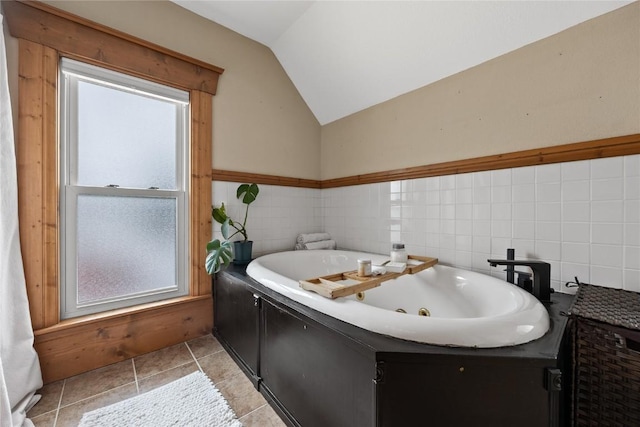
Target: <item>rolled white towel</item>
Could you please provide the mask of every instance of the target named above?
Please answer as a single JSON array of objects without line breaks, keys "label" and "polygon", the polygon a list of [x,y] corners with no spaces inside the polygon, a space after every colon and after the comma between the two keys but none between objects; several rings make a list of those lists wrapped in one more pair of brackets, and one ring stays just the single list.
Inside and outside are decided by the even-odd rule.
[{"label": "rolled white towel", "polygon": [[300,234],[297,236],[296,243],[303,245],[307,243],[315,242],[332,239],[329,233],[309,233],[307,234]]},{"label": "rolled white towel", "polygon": [[303,245],[305,249],[311,250],[316,249],[336,249],[336,242],[333,240],[322,240],[324,241],[320,241],[307,243]]}]

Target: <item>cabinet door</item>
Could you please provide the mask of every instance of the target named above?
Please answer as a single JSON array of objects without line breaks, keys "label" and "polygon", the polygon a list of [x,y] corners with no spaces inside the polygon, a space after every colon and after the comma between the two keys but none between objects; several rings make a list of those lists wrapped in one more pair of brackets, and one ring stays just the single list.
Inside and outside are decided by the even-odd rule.
[{"label": "cabinet door", "polygon": [[489,358],[434,355],[430,358],[416,363],[406,362],[382,362],[383,372],[377,390],[379,418],[378,425],[382,427],[392,427],[410,425],[457,426],[485,426],[550,427],[549,404],[550,392],[545,389],[545,368],[526,361],[512,361]]},{"label": "cabinet door", "polygon": [[217,337],[226,344],[235,355],[241,361],[254,377],[255,383],[259,375],[258,368],[259,340],[259,321],[260,299],[245,283],[226,274],[217,274],[214,284],[214,331]]},{"label": "cabinet door", "polygon": [[305,317],[278,308],[264,300],[262,307],[264,317],[263,330],[261,336],[261,374],[263,383],[300,425],[308,427],[374,426],[374,389],[375,365],[373,355],[352,341]]}]

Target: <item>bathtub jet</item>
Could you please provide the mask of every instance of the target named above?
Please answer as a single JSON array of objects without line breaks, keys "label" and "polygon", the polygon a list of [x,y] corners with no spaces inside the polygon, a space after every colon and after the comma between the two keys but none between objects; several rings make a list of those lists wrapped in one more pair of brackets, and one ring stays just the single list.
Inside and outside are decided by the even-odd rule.
[{"label": "bathtub jet", "polygon": [[[437,265],[413,275],[407,275],[382,283],[379,287],[368,290],[362,294],[332,300],[300,288],[298,281],[356,269],[358,258],[370,258],[376,266],[388,260],[388,256],[350,251],[316,251],[312,250],[274,253],[260,257],[250,263],[246,271],[251,277],[265,286],[311,308],[343,321],[373,332],[410,341],[445,346],[490,348],[519,345],[542,337],[549,328],[549,316],[545,307],[531,294],[512,284],[484,274],[442,265]],[[398,312],[398,307],[407,313]]]}]

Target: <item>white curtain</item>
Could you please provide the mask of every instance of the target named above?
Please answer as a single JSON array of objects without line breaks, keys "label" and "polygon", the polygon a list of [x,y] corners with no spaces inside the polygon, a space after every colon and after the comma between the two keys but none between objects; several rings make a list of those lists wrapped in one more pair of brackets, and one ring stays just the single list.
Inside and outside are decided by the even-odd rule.
[{"label": "white curtain", "polygon": [[0,426],[32,426],[31,421],[26,418],[26,411],[40,399],[35,393],[42,385],[42,378],[38,357],[33,347],[33,333],[30,317],[18,230],[17,180],[14,136],[10,100],[9,96],[3,16],[0,14],[0,60]]}]

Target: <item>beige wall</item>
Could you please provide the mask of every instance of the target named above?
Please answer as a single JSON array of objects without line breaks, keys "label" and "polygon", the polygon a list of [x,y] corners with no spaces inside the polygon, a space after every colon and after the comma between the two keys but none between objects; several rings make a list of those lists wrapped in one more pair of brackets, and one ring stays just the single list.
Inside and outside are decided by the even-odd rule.
[{"label": "beige wall", "polygon": [[[326,125],[321,128],[273,54],[268,48],[166,1],[136,1],[116,2],[94,1],[46,1],[51,5],[224,68],[214,103],[213,168],[309,179],[329,179],[414,166],[636,133],[640,133],[640,2],[635,3],[425,87]],[[12,50],[14,40],[8,40],[12,92],[17,85],[17,65]]]},{"label": "beige wall", "polygon": [[329,124],[322,126],[322,180],[528,149],[630,134],[640,133],[640,3],[635,3],[430,85]]},{"label": "beige wall", "polygon": [[[213,167],[219,169],[311,179],[320,179],[320,126],[273,54],[268,48],[167,1],[45,1],[50,5],[220,67],[226,69],[219,81],[218,92],[214,98]],[[17,72],[17,64],[11,63],[14,79]]]}]

